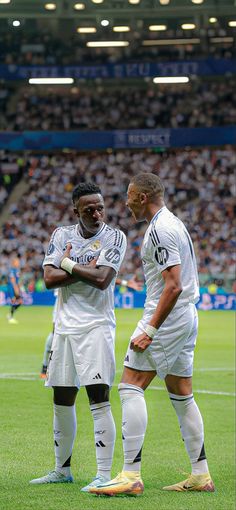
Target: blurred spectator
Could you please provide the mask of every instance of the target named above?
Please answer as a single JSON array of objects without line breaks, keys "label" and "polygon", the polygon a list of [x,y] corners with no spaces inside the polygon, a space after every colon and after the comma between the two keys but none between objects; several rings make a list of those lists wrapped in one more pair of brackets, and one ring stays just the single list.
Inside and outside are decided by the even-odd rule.
[{"label": "blurred spectator", "polygon": [[236,79],[232,78],[226,81],[222,81],[194,79],[186,85],[155,86],[146,88],[128,88],[113,89],[101,86],[92,88],[80,89],[73,86],[71,90],[61,89],[56,89],[50,92],[41,89],[41,93],[35,88],[17,89],[15,99],[11,99],[1,116],[0,129],[11,131],[36,130],[85,130],[144,129],[190,127],[206,127],[236,124]]},{"label": "blurred spectator", "polygon": [[[169,46],[142,46],[142,39],[157,39],[157,33],[146,32],[141,30],[125,34],[125,40],[129,40],[129,46],[122,48],[86,48],[86,37],[73,33],[73,27],[68,33],[63,33],[63,37],[55,35],[55,30],[50,31],[42,28],[28,31],[25,26],[23,31],[19,30],[12,32],[2,30],[0,40],[1,51],[0,62],[9,65],[83,65],[93,64],[116,63],[131,61],[144,61],[151,62],[161,58],[162,61],[170,60],[202,58],[212,56],[216,58],[235,58],[235,50],[234,41],[213,44],[212,37],[221,37],[234,35],[232,28],[215,26],[208,29],[201,29],[201,35],[198,30],[191,31],[191,37],[200,37],[200,44],[193,44],[189,43],[185,45],[178,44]],[[164,31],[160,39],[189,38],[189,34],[182,30],[169,30]],[[111,33],[107,32],[108,39],[115,36]]]},{"label": "blurred spectator", "polygon": [[15,185],[20,179],[23,175],[25,162],[24,157],[17,156],[13,153],[9,153],[4,151],[0,151],[0,211],[6,202],[10,193]]}]

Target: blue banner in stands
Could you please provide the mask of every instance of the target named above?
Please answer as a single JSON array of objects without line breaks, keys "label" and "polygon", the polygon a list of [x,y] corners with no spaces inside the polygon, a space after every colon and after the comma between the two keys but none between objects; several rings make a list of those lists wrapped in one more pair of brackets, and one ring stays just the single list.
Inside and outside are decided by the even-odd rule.
[{"label": "blue banner in stands", "polygon": [[61,66],[53,65],[49,66],[41,65],[21,65],[23,66],[0,64],[0,78],[8,80],[27,80],[30,78],[45,78],[70,77],[76,79],[116,78],[139,78],[161,76],[178,76],[219,75],[232,74],[236,74],[236,59],[219,59],[210,58],[203,60],[190,60],[163,62],[137,62],[102,65]]},{"label": "blue banner in stands", "polygon": [[65,148],[78,150],[95,150],[111,148],[111,149],[158,148],[197,146],[218,146],[228,144],[236,144],[236,125],[231,126],[204,128],[190,128],[141,130],[113,131],[58,131],[60,132],[49,131],[1,132],[0,135],[0,150],[18,151],[23,150],[56,150]]},{"label": "blue banner in stands", "polygon": [[[236,310],[236,294],[216,294],[212,295],[208,293],[202,293],[199,303],[197,304],[197,308],[204,311],[211,310]],[[137,308],[143,308],[146,296],[145,292],[137,292],[130,290],[121,293],[119,289],[115,289],[115,307],[128,309]],[[55,301],[54,291],[46,291],[44,292],[33,292],[35,293],[24,292],[23,295],[24,305],[36,305],[40,306],[47,305],[47,306],[54,305]],[[1,289],[0,294],[0,305],[9,305],[9,300],[5,291]]]}]

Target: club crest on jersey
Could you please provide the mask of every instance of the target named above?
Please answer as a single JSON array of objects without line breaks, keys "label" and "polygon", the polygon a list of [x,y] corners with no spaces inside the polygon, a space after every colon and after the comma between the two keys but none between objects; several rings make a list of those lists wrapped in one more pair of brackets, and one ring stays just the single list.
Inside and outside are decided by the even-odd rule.
[{"label": "club crest on jersey", "polygon": [[165,248],[161,247],[158,247],[155,252],[155,257],[158,264],[163,265],[166,263],[169,257],[169,253],[168,252]]},{"label": "club crest on jersey", "polygon": [[100,240],[96,240],[93,244],[89,245],[89,249],[93,251],[94,251],[98,250],[101,246],[101,242]]}]

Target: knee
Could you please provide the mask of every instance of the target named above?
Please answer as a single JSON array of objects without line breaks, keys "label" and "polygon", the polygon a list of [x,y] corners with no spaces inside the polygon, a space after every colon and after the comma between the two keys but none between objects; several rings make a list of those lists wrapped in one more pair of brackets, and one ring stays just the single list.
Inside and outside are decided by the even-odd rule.
[{"label": "knee", "polygon": [[54,387],[54,404],[58,405],[67,406],[73,406],[75,402],[76,396],[78,391],[77,388],[73,387]]},{"label": "knee", "polygon": [[185,396],[183,395],[188,395],[192,393],[192,379],[190,376],[189,378],[176,376],[172,375],[167,375],[165,379],[165,381],[168,392],[173,394],[180,395]]},{"label": "knee", "polygon": [[96,385],[92,385],[86,386],[86,389],[89,400],[89,405],[98,404],[109,401],[109,397],[110,389],[108,385],[102,384],[98,384]]},{"label": "knee", "polygon": [[131,384],[121,382],[118,386],[118,390],[120,395],[121,402],[123,402],[125,400],[133,398],[143,398],[144,396],[144,391],[141,387]]}]

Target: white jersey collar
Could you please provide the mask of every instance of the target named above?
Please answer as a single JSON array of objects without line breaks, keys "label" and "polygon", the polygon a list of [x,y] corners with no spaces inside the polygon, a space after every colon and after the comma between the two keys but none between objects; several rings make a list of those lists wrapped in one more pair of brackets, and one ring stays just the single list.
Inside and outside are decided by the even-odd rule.
[{"label": "white jersey collar", "polygon": [[82,239],[87,241],[88,240],[94,239],[95,238],[100,235],[100,234],[105,227],[107,225],[103,222],[101,227],[100,229],[95,235],[88,238],[84,238],[80,232],[79,229],[79,224],[76,225],[76,231],[77,235],[81,237]]},{"label": "white jersey collar", "polygon": [[162,208],[157,211],[153,217],[150,222],[150,224],[157,220],[157,219],[161,213],[162,213],[165,208],[166,210],[166,206],[163,206]]}]

